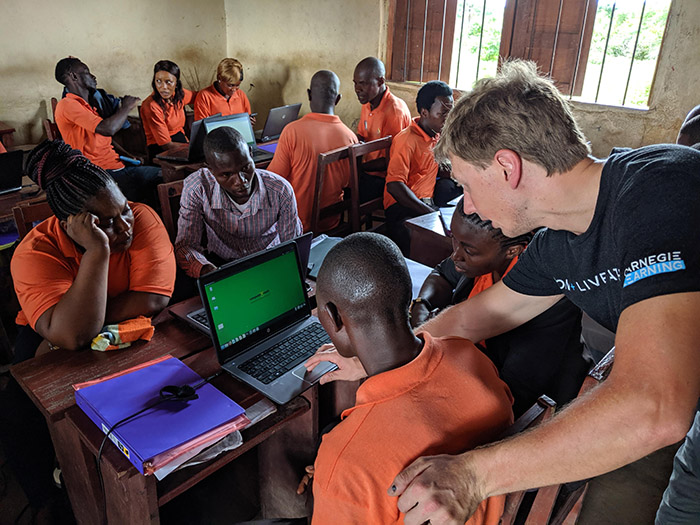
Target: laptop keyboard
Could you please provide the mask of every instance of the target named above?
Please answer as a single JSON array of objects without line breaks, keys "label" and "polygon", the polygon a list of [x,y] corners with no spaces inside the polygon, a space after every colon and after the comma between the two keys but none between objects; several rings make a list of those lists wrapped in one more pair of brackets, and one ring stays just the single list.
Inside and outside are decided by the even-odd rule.
[{"label": "laptop keyboard", "polygon": [[330,338],[319,323],[313,323],[305,328],[282,341],[265,352],[252,358],[238,366],[238,369],[248,374],[264,384],[268,384],[303,362],[311,356],[323,344],[330,342]]},{"label": "laptop keyboard", "polygon": [[203,325],[207,328],[210,329],[209,321],[206,314],[205,310],[201,310],[193,313],[188,314],[188,317],[199,323]]}]

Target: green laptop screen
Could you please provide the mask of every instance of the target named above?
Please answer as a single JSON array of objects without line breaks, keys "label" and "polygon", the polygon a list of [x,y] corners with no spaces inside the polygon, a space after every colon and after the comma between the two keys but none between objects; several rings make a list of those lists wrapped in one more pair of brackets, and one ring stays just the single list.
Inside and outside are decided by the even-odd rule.
[{"label": "green laptop screen", "polygon": [[216,333],[222,350],[255,333],[265,329],[276,319],[286,313],[304,308],[306,301],[294,251],[289,251],[279,256],[205,286],[205,290]]}]

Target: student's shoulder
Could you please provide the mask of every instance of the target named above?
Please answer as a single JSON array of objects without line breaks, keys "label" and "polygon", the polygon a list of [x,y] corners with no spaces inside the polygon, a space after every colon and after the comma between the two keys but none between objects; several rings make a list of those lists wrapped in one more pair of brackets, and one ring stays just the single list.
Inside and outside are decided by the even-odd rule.
[{"label": "student's shoulder", "polygon": [[210,189],[217,185],[216,180],[210,171],[207,167],[203,167],[187,176],[183,181],[183,195],[186,193],[192,193]]},{"label": "student's shoulder", "polygon": [[207,87],[201,90],[196,93],[196,101],[205,100],[209,100],[213,97],[215,93],[215,89],[213,83]]}]

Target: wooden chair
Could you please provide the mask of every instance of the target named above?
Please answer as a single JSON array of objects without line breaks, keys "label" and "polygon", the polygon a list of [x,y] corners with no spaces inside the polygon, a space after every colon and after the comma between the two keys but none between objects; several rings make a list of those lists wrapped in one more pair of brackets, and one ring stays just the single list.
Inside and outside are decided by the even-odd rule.
[{"label": "wooden chair", "polygon": [[[345,162],[349,157],[349,147],[345,146],[328,152],[319,154],[317,164],[314,198],[313,202],[311,230],[315,236],[324,233],[335,235],[340,235],[351,233],[352,229],[352,197],[348,198],[346,192],[345,197],[342,201],[325,207],[321,207],[321,198],[323,187],[324,179],[328,166],[336,162]],[[321,229],[320,224],[323,219],[326,218],[345,214],[347,211],[348,218],[338,226],[329,230]],[[352,193],[352,189],[349,187],[344,191]]]},{"label": "wooden chair", "polygon": [[19,234],[19,239],[22,240],[33,227],[34,223],[50,217],[53,213],[49,206],[48,202],[44,200],[39,202],[22,204],[13,208],[13,215],[17,230]]},{"label": "wooden chair", "polygon": [[372,215],[374,211],[383,210],[383,196],[361,203],[359,197],[359,182],[362,164],[364,155],[378,151],[385,151],[385,157],[388,163],[392,139],[391,135],[370,142],[354,144],[350,148],[351,186],[352,208],[352,226],[353,232],[360,231],[363,222],[367,230],[371,230],[374,221],[379,221],[384,222],[384,218]]},{"label": "wooden chair", "polygon": [[158,184],[157,191],[161,208],[161,213],[164,225],[169,235],[171,242],[175,242],[177,231],[177,224],[179,213],[179,207],[183,186],[183,180],[173,182]]},{"label": "wooden chair", "polygon": [[43,124],[44,129],[49,140],[54,140],[62,138],[60,132],[56,123],[55,122],[55,116],[56,108],[58,101],[55,97],[51,97],[51,103],[53,120],[49,119],[44,119]]}]

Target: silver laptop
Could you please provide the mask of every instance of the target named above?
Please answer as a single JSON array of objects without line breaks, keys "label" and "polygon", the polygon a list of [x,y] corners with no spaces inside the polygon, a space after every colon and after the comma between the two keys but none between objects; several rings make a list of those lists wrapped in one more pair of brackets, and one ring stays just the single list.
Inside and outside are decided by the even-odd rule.
[{"label": "silver laptop", "polygon": [[273,248],[260,252],[225,266],[198,279],[198,286],[211,331],[211,335],[219,362],[225,370],[279,404],[286,403],[317,382],[322,375],[336,368],[332,363],[321,363],[309,374],[303,364],[322,344],[329,343],[330,339],[316,318],[312,314],[295,242],[290,241]]},{"label": "silver laptop", "polygon": [[23,168],[23,150],[16,150],[0,154],[0,194],[4,194],[21,190],[22,186]]},{"label": "silver laptop", "polygon": [[221,113],[193,122],[190,131],[190,141],[174,148],[171,148],[157,155],[156,158],[166,160],[181,162],[196,162],[201,161],[204,157],[203,144],[206,133],[202,127],[203,123],[209,119],[215,119],[221,117]]},{"label": "silver laptop", "polygon": [[266,142],[279,139],[282,131],[287,124],[296,120],[298,116],[301,107],[301,103],[297,103],[274,108],[270,110],[267,118],[262,130],[255,132],[256,138],[261,142]]},{"label": "silver laptop", "polygon": [[263,150],[257,146],[252,126],[250,121],[250,117],[248,113],[240,113],[238,114],[230,115],[219,117],[215,119],[208,120],[204,122],[204,128],[207,134],[214,129],[221,127],[230,127],[238,131],[242,136],[248,145],[254,162],[259,163],[268,161],[273,158],[273,153]]}]

